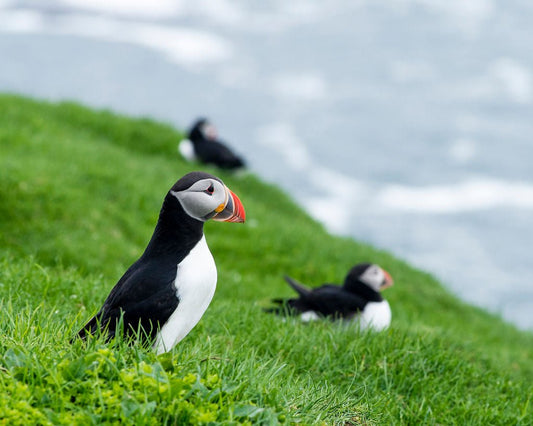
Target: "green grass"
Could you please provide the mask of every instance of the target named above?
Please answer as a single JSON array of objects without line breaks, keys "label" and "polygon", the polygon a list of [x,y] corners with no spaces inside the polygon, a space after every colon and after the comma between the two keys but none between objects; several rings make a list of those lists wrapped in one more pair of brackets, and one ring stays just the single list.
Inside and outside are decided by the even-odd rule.
[{"label": "green grass", "polygon": [[[493,315],[459,301],[429,274],[419,271],[391,255],[350,239],[331,236],[275,186],[267,185],[251,174],[232,176],[212,169],[242,200],[247,212],[247,224],[207,223],[205,232],[220,273],[215,298],[200,323],[171,353],[157,356],[149,349],[128,346],[121,341],[108,345],[98,337],[85,346],[79,342],[69,343],[70,336],[97,310],[123,271],[140,255],[151,235],[165,193],[180,176],[200,166],[183,163],[175,150],[181,134],[169,126],[144,119],[131,119],[104,112],[96,112],[71,103],[49,104],[2,94],[0,104],[0,424],[294,424],[533,424],[533,361],[533,334],[518,330]],[[292,294],[281,277],[285,272],[308,284],[341,280],[353,263],[371,259],[391,272],[397,284],[385,293],[393,309],[393,326],[384,333],[359,333],[352,327],[326,322],[307,324],[284,322],[261,311],[271,297]]]}]

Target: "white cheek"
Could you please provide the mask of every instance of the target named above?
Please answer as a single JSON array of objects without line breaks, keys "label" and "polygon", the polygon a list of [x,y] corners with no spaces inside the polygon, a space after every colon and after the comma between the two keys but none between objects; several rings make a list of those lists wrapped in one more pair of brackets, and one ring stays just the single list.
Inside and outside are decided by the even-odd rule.
[{"label": "white cheek", "polygon": [[212,210],[217,207],[221,205],[221,204],[225,204],[226,200],[225,197],[226,197],[224,189],[223,188],[220,190],[213,194],[213,206],[214,206]]},{"label": "white cheek", "polygon": [[188,215],[199,220],[204,220],[202,218],[209,214],[213,210],[212,205],[212,198],[205,193],[201,192],[175,192],[171,191],[171,194],[176,198],[177,198],[183,208]]},{"label": "white cheek", "polygon": [[378,270],[376,274],[376,269],[372,269],[367,271],[361,276],[361,281],[365,282],[373,288],[377,290],[380,288],[381,284],[385,278],[385,276],[382,270]]}]

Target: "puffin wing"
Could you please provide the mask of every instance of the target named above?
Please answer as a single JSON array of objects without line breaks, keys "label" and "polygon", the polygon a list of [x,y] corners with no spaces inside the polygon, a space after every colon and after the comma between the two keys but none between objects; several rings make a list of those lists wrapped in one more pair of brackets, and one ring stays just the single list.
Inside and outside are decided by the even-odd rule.
[{"label": "puffin wing", "polygon": [[266,312],[282,315],[286,314],[291,315],[297,315],[309,311],[316,311],[318,314],[327,315],[328,310],[327,303],[324,304],[320,296],[321,293],[327,297],[329,292],[324,290],[329,287],[339,288],[336,286],[325,285],[315,289],[310,289],[303,284],[290,277],[285,274],[284,278],[289,285],[298,293],[298,298],[290,298],[286,299],[280,298],[272,299],[272,302],[279,306],[265,309]]},{"label": "puffin wing", "polygon": [[284,276],[285,280],[298,294],[299,298],[281,299],[274,299],[271,301],[279,306],[265,309],[266,312],[282,315],[286,314],[293,315],[297,315],[311,311],[322,317],[338,317],[340,318],[349,317],[364,309],[366,301],[360,297],[352,293],[346,291],[340,286],[332,284],[325,284],[317,288],[311,289],[288,276]]},{"label": "puffin wing", "polygon": [[270,301],[278,306],[262,309],[268,313],[273,313],[279,315],[297,315],[307,310],[307,305],[306,296],[312,293],[310,289],[285,274],[284,278],[289,285],[299,294],[299,298],[275,298]]},{"label": "puffin wing", "polygon": [[323,316],[343,318],[351,316],[364,309],[366,302],[364,299],[352,293],[346,292],[339,286],[327,284],[313,290],[311,295],[307,297],[308,303],[314,308],[313,311]]},{"label": "puffin wing", "polygon": [[212,163],[223,168],[236,168],[244,166],[244,161],[230,150],[226,145],[218,141],[210,141],[197,145],[197,153],[201,160],[207,163]]},{"label": "puffin wing", "polygon": [[80,331],[78,335],[83,338],[90,334],[94,334],[99,330],[106,331],[110,340],[116,333],[116,328],[121,318],[127,335],[137,331],[140,325],[146,334],[153,338],[159,326],[165,323],[179,303],[173,283],[175,279],[175,268],[165,273],[159,269],[149,267],[143,268],[137,268],[135,263],[124,275],[114,287],[100,310]]}]

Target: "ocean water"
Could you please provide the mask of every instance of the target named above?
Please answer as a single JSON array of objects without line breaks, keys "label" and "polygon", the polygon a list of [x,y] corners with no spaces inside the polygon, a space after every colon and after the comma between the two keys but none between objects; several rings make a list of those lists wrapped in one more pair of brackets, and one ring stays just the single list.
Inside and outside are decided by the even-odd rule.
[{"label": "ocean water", "polygon": [[202,2],[163,0],[61,0],[26,1],[0,0],[0,90],[54,100],[71,99],[137,116],[150,116],[184,128],[200,114],[210,117],[223,137],[249,161],[251,169],[267,180],[279,184],[333,233],[351,236],[390,251],[439,277],[454,293],[471,303],[488,308],[524,329],[533,329],[533,166],[533,39],[530,28],[533,17],[533,4],[527,0],[404,0],[266,1],[259,4],[242,1],[214,0]]}]

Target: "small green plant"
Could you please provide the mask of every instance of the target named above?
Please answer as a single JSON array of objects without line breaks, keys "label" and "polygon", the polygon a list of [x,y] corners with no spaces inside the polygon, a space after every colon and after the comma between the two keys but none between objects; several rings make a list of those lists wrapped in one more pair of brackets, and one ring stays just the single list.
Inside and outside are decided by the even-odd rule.
[{"label": "small green plant", "polygon": [[186,372],[169,356],[146,360],[133,356],[133,352],[113,349],[106,346],[99,345],[77,358],[71,351],[63,354],[61,358],[50,359],[29,354],[20,349],[9,348],[2,358],[3,369],[0,392],[10,396],[7,404],[0,406],[0,419],[7,424],[137,424],[149,425],[170,424],[250,424],[257,421],[276,421],[279,417],[272,408],[259,407],[251,401],[241,401],[237,385],[225,383],[218,375]]}]

